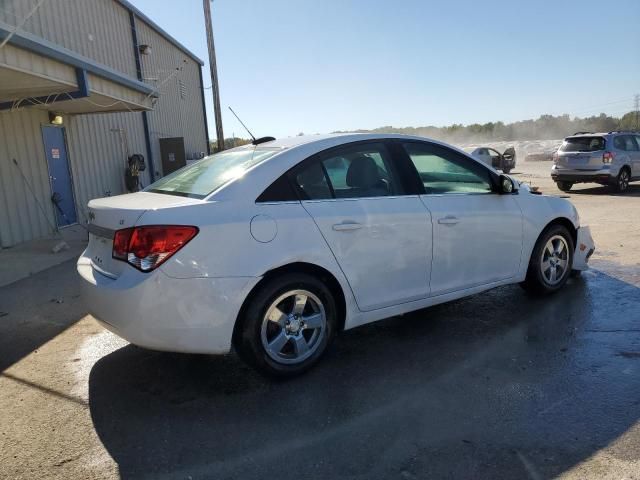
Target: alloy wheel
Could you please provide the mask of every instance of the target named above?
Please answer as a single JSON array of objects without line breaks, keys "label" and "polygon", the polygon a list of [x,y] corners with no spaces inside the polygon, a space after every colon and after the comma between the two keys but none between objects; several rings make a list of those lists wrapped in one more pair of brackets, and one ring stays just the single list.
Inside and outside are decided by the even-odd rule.
[{"label": "alloy wheel", "polygon": [[291,290],[281,295],[275,299],[266,311],[261,326],[261,341],[267,355],[274,361],[284,364],[297,364],[303,362],[314,354],[322,343],[327,331],[326,315],[324,307],[320,299],[312,293],[306,290]]},{"label": "alloy wheel", "polygon": [[560,235],[553,235],[547,242],[542,252],[541,263],[541,272],[544,279],[551,286],[558,284],[563,279],[567,272],[569,265],[569,248],[566,239]]},{"label": "alloy wheel", "polygon": [[623,169],[620,173],[618,179],[618,187],[620,191],[622,191],[626,190],[629,184],[629,175],[627,170]]}]

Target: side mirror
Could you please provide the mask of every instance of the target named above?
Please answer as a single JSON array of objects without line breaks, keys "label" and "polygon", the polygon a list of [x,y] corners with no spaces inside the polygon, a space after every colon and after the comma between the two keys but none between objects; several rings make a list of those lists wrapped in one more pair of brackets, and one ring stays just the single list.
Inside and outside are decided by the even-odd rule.
[{"label": "side mirror", "polygon": [[505,194],[510,194],[515,193],[518,189],[518,184],[515,180],[508,176],[503,174],[499,178],[499,183],[500,193]]}]

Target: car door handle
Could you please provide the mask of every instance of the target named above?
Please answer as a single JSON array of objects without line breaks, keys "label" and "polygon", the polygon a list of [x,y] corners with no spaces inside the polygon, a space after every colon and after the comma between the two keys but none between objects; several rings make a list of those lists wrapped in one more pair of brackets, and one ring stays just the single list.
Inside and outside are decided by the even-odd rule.
[{"label": "car door handle", "polygon": [[355,222],[341,222],[343,223],[334,224],[332,228],[336,231],[351,231],[356,230],[362,228],[362,224]]},{"label": "car door handle", "polygon": [[440,224],[449,225],[454,225],[458,223],[459,223],[459,219],[457,217],[453,216],[447,216],[442,218],[438,219],[438,223]]}]

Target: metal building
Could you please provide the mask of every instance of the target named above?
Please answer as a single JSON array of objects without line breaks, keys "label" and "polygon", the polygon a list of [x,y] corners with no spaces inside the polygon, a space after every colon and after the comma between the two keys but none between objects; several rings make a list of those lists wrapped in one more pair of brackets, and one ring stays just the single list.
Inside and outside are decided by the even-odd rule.
[{"label": "metal building", "polygon": [[133,154],[143,155],[146,168],[138,173],[139,185],[143,186],[183,165],[186,160],[200,158],[209,149],[201,69],[203,62],[126,0],[1,0],[0,5],[0,247],[8,247],[29,240],[48,236],[67,225],[86,222],[86,206],[89,199],[127,192],[125,170],[129,170],[129,179],[134,178],[140,164],[129,160]]}]

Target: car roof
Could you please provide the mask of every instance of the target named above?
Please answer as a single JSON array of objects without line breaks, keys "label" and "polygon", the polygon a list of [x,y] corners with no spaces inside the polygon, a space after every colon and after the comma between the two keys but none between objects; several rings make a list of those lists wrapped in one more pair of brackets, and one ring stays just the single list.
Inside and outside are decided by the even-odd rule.
[{"label": "car roof", "polygon": [[458,152],[474,161],[480,162],[461,149],[443,142],[425,137],[396,134],[376,133],[338,133],[340,134],[310,135],[290,137],[260,143],[256,146],[248,144],[224,152],[248,150],[255,148],[257,150],[278,150],[275,154],[251,167],[243,177],[231,181],[209,195],[208,200],[222,200],[230,198],[248,198],[252,196],[256,188],[262,191],[277,178],[290,168],[294,167],[302,160],[330,148],[360,141],[398,139],[412,141],[427,142],[445,147]]},{"label": "car roof", "polygon": [[639,135],[640,132],[631,130],[613,130],[615,131],[603,132],[578,132],[572,135],[565,137],[567,138],[590,137],[594,136],[598,136],[619,135],[628,134]]},{"label": "car roof", "polygon": [[[282,149],[289,148],[316,142],[321,149],[323,144],[332,145],[364,140],[389,139],[410,139],[431,142],[441,144],[443,143],[426,137],[412,136],[399,134],[377,133],[333,133],[331,134],[303,135],[298,136],[281,138],[259,144],[257,148],[278,148]],[[250,144],[244,147],[249,147],[253,146]],[[336,143],[336,139],[342,140]]]}]

